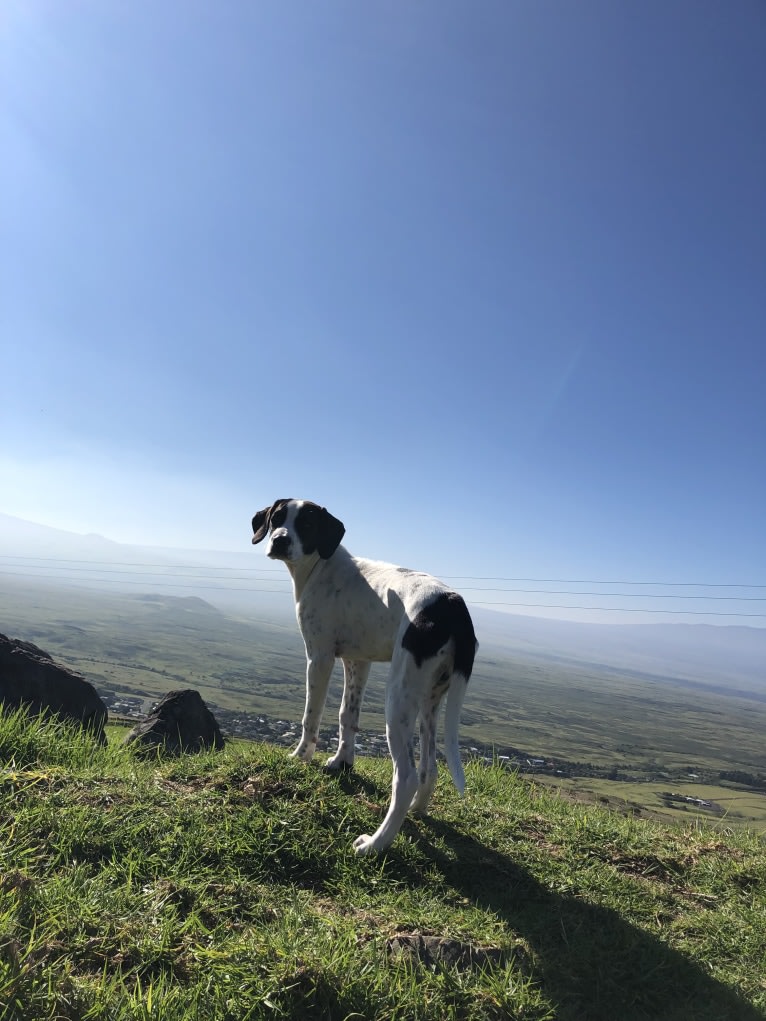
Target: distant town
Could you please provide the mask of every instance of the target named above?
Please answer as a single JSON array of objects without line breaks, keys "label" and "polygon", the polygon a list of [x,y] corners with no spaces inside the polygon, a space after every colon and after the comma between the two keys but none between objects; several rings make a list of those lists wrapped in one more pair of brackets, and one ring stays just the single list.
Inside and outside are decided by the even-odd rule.
[{"label": "distant town", "polygon": [[[223,735],[228,738],[261,741],[287,746],[294,746],[300,738],[300,723],[270,716],[230,710],[208,701],[207,706],[214,715]],[[465,757],[479,758],[487,764],[497,763],[508,768],[530,772],[554,772],[560,775],[570,775],[564,770],[568,764],[557,764],[543,758],[529,756],[515,748],[481,747],[463,741],[460,747]],[[156,703],[152,698],[101,689],[99,693],[113,720],[134,721],[149,713]],[[376,757],[389,755],[385,734],[360,732],[356,744],[356,750],[361,755]],[[331,725],[321,731],[318,746],[319,750],[327,751],[333,748],[337,739],[337,727]]]},{"label": "distant town", "polygon": [[[461,742],[461,752],[465,760],[475,759],[487,765],[497,764],[512,771],[527,774],[539,774],[562,778],[591,777],[628,782],[636,782],[681,780],[698,783],[715,781],[719,774],[708,774],[702,771],[671,775],[663,771],[652,772],[623,770],[581,762],[572,762],[534,755],[514,747],[482,746],[469,742]],[[225,738],[267,742],[292,748],[300,739],[300,722],[228,709],[208,701],[208,707],[214,715]],[[100,693],[113,721],[134,721],[149,713],[156,703],[153,698],[102,689]],[[360,755],[384,758],[388,753],[385,734],[360,731],[355,748]],[[669,804],[682,802],[713,811],[718,807],[703,799],[665,791],[661,797]],[[333,750],[337,739],[337,727],[331,724],[320,732],[318,747],[320,751]]]}]

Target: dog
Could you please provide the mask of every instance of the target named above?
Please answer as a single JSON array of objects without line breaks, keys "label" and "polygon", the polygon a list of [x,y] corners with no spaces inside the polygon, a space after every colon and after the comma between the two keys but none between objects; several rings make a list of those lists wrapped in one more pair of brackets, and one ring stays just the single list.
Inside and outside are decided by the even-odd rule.
[{"label": "dog", "polygon": [[[337,657],[343,662],[344,681],[337,752],[325,762],[325,770],[335,772],[353,769],[360,705],[372,662],[391,662],[386,691],[386,734],[393,765],[391,800],[383,822],[372,835],[362,834],[353,843],[357,854],[378,853],[391,845],[409,811],[426,813],[436,782],[436,715],[445,694],[445,754],[453,782],[462,796],[465,780],[458,747],[460,713],[478,646],[471,617],[461,596],[434,577],[386,563],[353,557],[341,544],[346,527],[323,507],[306,500],[280,499],[254,515],[252,544],[258,544],[269,534],[266,556],[285,563],[292,578],[297,618],[307,652],[306,697],[301,740],[291,755],[308,763],[314,755],[331,673]],[[413,746],[414,726],[420,716],[420,759],[416,770]]]}]

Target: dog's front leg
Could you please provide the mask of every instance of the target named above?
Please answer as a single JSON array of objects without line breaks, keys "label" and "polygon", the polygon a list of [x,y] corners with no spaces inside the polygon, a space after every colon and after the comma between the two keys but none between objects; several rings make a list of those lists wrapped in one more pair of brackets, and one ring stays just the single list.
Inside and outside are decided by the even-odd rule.
[{"label": "dog's front leg", "polygon": [[298,745],[291,755],[306,762],[310,762],[316,749],[320,724],[334,662],[334,656],[310,657],[307,662],[305,709],[302,724],[302,736]]},{"label": "dog's front leg", "polygon": [[337,752],[325,762],[324,770],[331,772],[353,769],[355,754],[355,743],[359,728],[359,715],[364,691],[370,671],[371,663],[367,661],[355,661],[343,659],[344,677],[344,688],[339,717],[339,739]]}]

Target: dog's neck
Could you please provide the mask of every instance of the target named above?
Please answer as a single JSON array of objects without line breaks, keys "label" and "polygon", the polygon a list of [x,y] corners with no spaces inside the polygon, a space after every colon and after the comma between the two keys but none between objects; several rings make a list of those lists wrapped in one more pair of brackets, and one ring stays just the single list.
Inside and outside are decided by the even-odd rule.
[{"label": "dog's neck", "polygon": [[314,572],[322,562],[322,560],[317,552],[308,557],[305,557],[296,562],[285,562],[293,582],[294,594],[295,603],[299,602],[306,585]]}]

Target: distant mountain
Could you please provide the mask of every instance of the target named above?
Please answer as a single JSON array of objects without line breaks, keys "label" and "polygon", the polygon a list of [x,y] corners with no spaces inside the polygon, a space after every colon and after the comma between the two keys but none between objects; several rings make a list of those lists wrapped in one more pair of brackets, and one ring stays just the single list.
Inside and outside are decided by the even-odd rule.
[{"label": "distant mountain", "polygon": [[144,594],[131,596],[133,600],[172,612],[186,612],[201,613],[216,616],[221,616],[221,610],[205,600],[195,596],[171,596],[156,594]]},{"label": "distant mountain", "polygon": [[47,555],[60,557],[71,556],[103,556],[122,548],[121,544],[95,534],[82,535],[32,522],[5,514],[0,513],[0,554],[8,556],[16,554],[30,556],[43,556]]},{"label": "distant mountain", "polygon": [[766,692],[766,628],[720,625],[676,623],[619,624],[591,624],[512,615],[479,609],[473,611],[480,641],[485,648],[496,647],[504,651],[541,658],[575,661],[598,667],[617,667],[635,672],[705,682]]},{"label": "distant mountain", "polygon": [[129,545],[94,535],[83,535],[34,523],[0,513],[0,579],[24,579],[50,585],[63,584],[131,593],[156,592],[178,596],[195,596],[216,604],[282,620],[286,617],[294,620],[294,611],[290,597],[290,583],[286,573],[268,565],[247,547],[240,553]]}]

